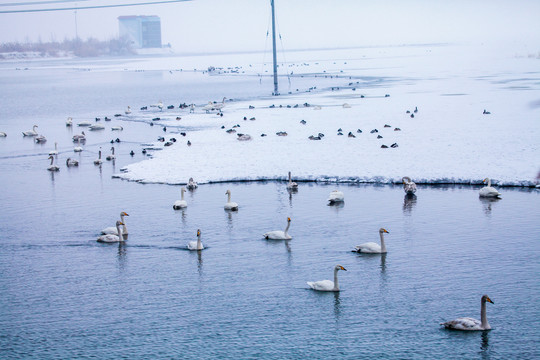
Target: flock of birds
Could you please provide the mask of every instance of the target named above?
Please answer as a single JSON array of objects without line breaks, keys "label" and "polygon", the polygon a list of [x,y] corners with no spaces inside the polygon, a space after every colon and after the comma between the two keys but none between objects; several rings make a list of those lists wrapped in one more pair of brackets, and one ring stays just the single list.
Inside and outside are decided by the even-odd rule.
[{"label": "flock of birds", "polygon": [[[481,300],[481,320],[468,317],[463,317],[441,323],[444,327],[449,329],[469,331],[476,330],[490,330],[491,328],[487,320],[486,309],[486,302],[494,303],[487,295],[482,295]],[[101,231],[101,235],[97,238],[97,242],[110,243],[122,242],[127,239],[128,231],[126,226],[125,217],[129,215],[125,212],[120,212],[120,218],[113,227],[107,227]],[[333,271],[333,280],[308,281],[307,285],[315,291],[332,292],[340,292],[338,276],[338,271],[348,271],[341,265],[337,264]],[[380,243],[370,242],[363,243],[354,247],[353,252],[371,254],[383,254],[387,253],[384,236],[390,232],[384,228],[379,228]],[[270,240],[289,240],[293,237],[288,233],[292,220],[288,216],[286,229],[270,231],[263,234],[264,238]],[[488,184],[479,191],[479,197],[486,197],[499,198],[501,194],[491,186],[491,179],[487,178],[482,181]],[[410,177],[402,177],[403,190],[407,196],[416,196],[417,187]],[[186,248],[191,251],[201,251],[205,249],[201,239],[201,230],[197,229],[197,241],[189,241]],[[344,202],[344,193],[338,190],[333,190],[326,201],[331,205]],[[173,202],[173,209],[178,210],[187,208],[188,204],[184,197],[186,187],[181,187],[181,199]],[[239,205],[231,200],[231,190],[226,190],[227,200],[224,206],[225,211],[238,211]],[[291,171],[288,175],[288,182],[286,186],[289,191],[298,191],[298,184],[292,181]],[[189,190],[195,190],[199,185],[190,177],[187,186]]]}]

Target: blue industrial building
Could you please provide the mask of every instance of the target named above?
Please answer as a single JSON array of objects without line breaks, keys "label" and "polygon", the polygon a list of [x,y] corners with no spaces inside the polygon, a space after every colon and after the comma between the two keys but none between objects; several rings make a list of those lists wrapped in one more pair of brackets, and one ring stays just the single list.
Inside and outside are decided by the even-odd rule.
[{"label": "blue industrial building", "polygon": [[161,24],[159,16],[122,16],[118,17],[119,23],[119,33],[120,37],[126,37],[130,40],[131,44],[134,48],[161,48]]}]

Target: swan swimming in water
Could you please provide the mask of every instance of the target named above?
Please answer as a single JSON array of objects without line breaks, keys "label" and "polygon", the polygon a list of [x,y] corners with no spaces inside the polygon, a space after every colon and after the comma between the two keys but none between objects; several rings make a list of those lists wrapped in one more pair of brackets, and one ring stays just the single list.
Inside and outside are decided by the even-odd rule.
[{"label": "swan swimming in water", "polygon": [[78,143],[82,141],[83,143],[86,139],[85,134],[83,130],[81,134],[77,134],[72,137],[73,141],[74,142]]},{"label": "swan swimming in water", "polygon": [[288,240],[293,238],[288,234],[289,226],[290,228],[291,219],[289,216],[287,219],[287,225],[284,231],[279,230],[273,231],[268,232],[262,235],[266,238],[264,239],[279,240]]},{"label": "swan swimming in water", "polygon": [[381,245],[378,244],[373,242],[369,242],[365,243],[355,246],[355,250],[353,250],[353,252],[364,253],[385,253],[387,252],[384,240],[384,233],[389,233],[386,229],[382,228],[379,229],[380,239]]},{"label": "swan swimming in water", "polygon": [[411,177],[404,177],[403,176],[402,181],[404,185],[404,190],[406,194],[410,194],[411,195],[415,193],[417,189],[416,184],[409,178]]},{"label": "swan swimming in water", "polygon": [[55,142],[55,149],[49,152],[49,155],[58,155],[57,144],[57,142]]},{"label": "swan swimming in water", "polygon": [[480,189],[479,194],[480,197],[495,197],[499,198],[501,195],[495,188],[491,186],[491,181],[488,177],[483,180],[483,184],[487,182],[487,186],[484,187]]},{"label": "swan swimming in water", "polygon": [[[128,234],[127,225],[126,227],[124,216],[128,216],[130,215],[125,212],[121,212],[120,215],[122,228],[122,232],[123,236],[127,236]],[[102,230],[101,233],[107,235],[107,234],[118,235],[117,227],[113,226],[115,227],[107,227]]]},{"label": "swan swimming in water", "polygon": [[100,150],[98,152],[98,159],[94,160],[94,164],[96,165],[100,165],[102,164],[101,155],[101,147]]},{"label": "swan swimming in water", "polygon": [[204,248],[200,238],[201,234],[200,229],[198,229],[197,232],[197,241],[190,241],[187,246],[189,250],[203,250]]},{"label": "swan swimming in water", "polygon": [[235,202],[231,202],[231,191],[229,190],[227,190],[225,194],[228,195],[228,198],[227,202],[224,207],[225,210],[237,211],[238,209],[238,204]]},{"label": "swan swimming in water", "polygon": [[340,291],[338,280],[338,276],[337,274],[339,270],[342,270],[347,271],[344,267],[340,265],[336,265],[334,269],[334,281],[328,280],[324,280],[313,282],[307,282],[311,289],[318,291],[329,291],[336,292]]},{"label": "swan swimming in water", "polygon": [[54,157],[51,155],[47,158],[51,160],[50,166],[47,169],[47,170],[57,172],[55,171],[59,171],[59,167],[56,165],[54,165]]},{"label": "swan swimming in water", "polygon": [[335,190],[331,192],[327,201],[328,201],[330,205],[333,204],[337,203],[345,201],[344,200],[344,193],[338,190]]},{"label": "swan swimming in water", "polygon": [[173,209],[175,210],[179,210],[180,209],[185,208],[188,206],[186,201],[184,199],[184,194],[186,191],[186,190],[183,186],[181,189],[181,200],[176,200],[173,205]]},{"label": "swan swimming in water", "polygon": [[193,178],[190,178],[187,185],[187,189],[189,190],[193,190],[197,188],[198,186],[198,185],[194,180]]},{"label": "swan swimming in water", "polygon": [[79,164],[79,162],[77,160],[69,158],[68,157],[66,161],[66,165],[67,167],[78,166]]},{"label": "swan swimming in water", "polygon": [[39,134],[36,131],[36,127],[37,129],[38,125],[33,125],[33,126],[32,130],[27,131],[23,132],[23,136],[36,136]]},{"label": "swan swimming in water", "polygon": [[71,127],[73,123],[73,121],[72,117],[68,117],[66,121],[66,125],[67,127]]},{"label": "swan swimming in water", "polygon": [[292,181],[291,172],[288,172],[289,182],[288,180],[287,189],[290,190],[296,190],[298,189],[298,185],[297,183]]},{"label": "swan swimming in water", "polygon": [[106,160],[111,161],[111,160],[115,160],[115,151],[114,147],[111,147],[111,151],[112,153],[106,157]]},{"label": "swan swimming in water", "polygon": [[4,132],[0,132],[0,137],[7,137],[7,134]]},{"label": "swan swimming in water", "polygon": [[120,228],[121,225],[125,225],[120,221],[117,221],[116,224],[117,235],[111,234],[102,235],[97,238],[98,243],[99,242],[108,243],[120,242],[124,241],[124,237]]},{"label": "swan swimming in water", "polygon": [[468,331],[488,330],[492,329],[487,320],[486,307],[486,302],[494,303],[487,295],[483,295],[481,299],[481,319],[480,321],[476,319],[467,317],[460,318],[442,323],[440,324],[446,326],[444,327],[448,329]]}]

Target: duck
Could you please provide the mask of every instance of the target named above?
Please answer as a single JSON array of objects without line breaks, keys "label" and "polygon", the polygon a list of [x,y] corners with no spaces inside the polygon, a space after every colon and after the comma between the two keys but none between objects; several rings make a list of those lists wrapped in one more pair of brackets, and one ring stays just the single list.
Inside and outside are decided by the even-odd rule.
[{"label": "duck", "polygon": [[194,181],[195,180],[191,177],[188,182],[187,187],[188,190],[195,190],[198,186],[198,184]]},{"label": "duck", "polygon": [[94,164],[96,165],[100,165],[102,164],[101,155],[102,155],[101,148],[100,149],[98,152],[98,159],[94,160]]},{"label": "duck", "polygon": [[344,202],[344,193],[338,190],[334,190],[329,194],[329,198],[327,200],[329,203],[329,205],[336,204],[334,203]]},{"label": "duck", "polygon": [[49,154],[50,155],[58,155],[57,144],[57,142],[55,142],[54,145],[55,145],[55,149],[50,151]]},{"label": "duck", "polygon": [[182,209],[187,207],[187,203],[184,199],[184,194],[186,191],[186,190],[183,186],[181,189],[181,200],[176,200],[173,205],[173,209],[176,210]]},{"label": "duck", "polygon": [[288,180],[287,189],[290,190],[296,190],[298,189],[298,185],[297,183],[292,181],[291,173],[289,170],[288,174],[289,182]]},{"label": "duck", "polygon": [[457,319],[441,323],[445,328],[454,330],[469,331],[480,331],[491,330],[491,327],[487,320],[486,307],[486,302],[494,304],[494,302],[490,299],[488,295],[483,295],[481,298],[481,319],[480,321],[476,319],[467,317],[457,318]]},{"label": "duck", "polygon": [[0,132],[0,137],[7,137],[7,134],[4,132]]},{"label": "duck", "polygon": [[338,264],[334,268],[334,281],[328,280],[324,280],[312,282],[307,282],[310,288],[316,291],[320,291],[339,292],[340,290],[338,280],[338,271],[343,270],[343,271],[347,271],[344,267]]},{"label": "duck", "polygon": [[415,193],[417,189],[416,184],[409,178],[411,177],[404,177],[403,176],[402,181],[404,185],[404,189],[405,193],[411,195]]},{"label": "duck", "polygon": [[205,249],[200,239],[201,233],[200,229],[198,229],[197,232],[197,241],[190,241],[187,246],[188,248],[188,250],[197,251]]},{"label": "duck", "polygon": [[384,240],[384,233],[389,233],[386,229],[382,228],[379,229],[380,239],[381,245],[378,244],[373,242],[369,242],[365,243],[355,246],[355,250],[351,250],[354,252],[363,253],[377,254],[378,253],[387,253],[387,251]]},{"label": "duck", "polygon": [[47,158],[51,160],[50,165],[47,169],[47,170],[55,172],[60,170],[60,168],[56,165],[54,163],[54,156],[51,155]]},{"label": "duck", "polygon": [[33,126],[32,130],[27,131],[23,132],[23,136],[29,136],[33,137],[34,136],[38,136],[38,133],[36,132],[36,128],[38,128],[38,125],[33,125]]},{"label": "duck", "polygon": [[123,129],[123,127],[121,126],[112,126],[111,129],[111,131],[122,131]]},{"label": "duck", "polygon": [[238,211],[239,206],[238,205],[236,202],[231,202],[231,191],[228,189],[225,194],[228,195],[228,199],[227,202],[224,207],[225,210]]},{"label": "duck", "polygon": [[484,187],[480,189],[479,194],[480,197],[485,197],[500,198],[501,194],[493,187],[491,185],[491,181],[488,177],[483,180],[483,183],[487,183],[487,186]]},{"label": "duck", "polygon": [[[128,235],[128,231],[127,227],[125,223],[125,216],[129,216],[130,215],[122,211],[120,214],[120,220],[122,227],[122,233],[123,237]],[[101,234],[105,235],[110,234],[114,235],[118,235],[117,226],[112,226],[114,227],[107,227],[101,230]]]},{"label": "duck", "polygon": [[111,147],[111,151],[112,153],[106,157],[106,160],[111,161],[111,160],[115,160],[115,151],[114,147]]},{"label": "duck", "polygon": [[264,234],[263,235],[265,239],[276,240],[289,240],[293,238],[288,233],[288,231],[291,223],[291,219],[289,216],[287,219],[287,225],[284,231],[278,230],[268,232]]},{"label": "duck", "polygon": [[111,234],[102,235],[97,238],[97,242],[107,243],[122,242],[124,241],[124,237],[120,228],[120,226],[124,225],[121,221],[117,221],[116,224],[117,235]]},{"label": "duck", "polygon": [[77,160],[69,158],[68,157],[66,161],[66,165],[67,167],[78,166],[79,164],[79,162]]}]

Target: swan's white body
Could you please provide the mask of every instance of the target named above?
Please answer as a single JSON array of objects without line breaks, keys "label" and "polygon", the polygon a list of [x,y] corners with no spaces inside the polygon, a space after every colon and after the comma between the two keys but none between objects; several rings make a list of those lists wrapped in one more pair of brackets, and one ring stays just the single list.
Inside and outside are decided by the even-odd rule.
[{"label": "swan's white body", "polygon": [[85,127],[92,126],[92,122],[88,121],[83,121],[77,124],[80,127]]},{"label": "swan's white body", "polygon": [[35,142],[38,143],[45,143],[47,140],[45,136],[43,135],[39,135],[35,137]]},{"label": "swan's white body", "polygon": [[37,136],[38,134],[36,130],[37,126],[38,127],[37,125],[33,125],[33,129],[28,131],[23,132],[23,136]]},{"label": "swan's white body", "polygon": [[311,289],[318,291],[329,291],[336,292],[340,291],[338,280],[338,276],[337,274],[339,270],[342,270],[347,271],[344,267],[340,265],[336,265],[334,269],[334,281],[328,280],[324,280],[313,282],[307,282]]},{"label": "swan's white body", "polygon": [[298,185],[297,183],[292,181],[291,172],[288,173],[289,180],[287,185],[287,189],[292,190],[296,190],[298,189]]},{"label": "swan's white body", "polygon": [[184,199],[184,194],[186,190],[183,186],[181,189],[181,200],[176,200],[173,205],[173,209],[178,210],[184,208],[185,208],[188,206],[186,201]]},{"label": "swan's white body", "polygon": [[487,320],[486,307],[486,302],[489,302],[493,304],[493,302],[487,295],[483,295],[481,299],[481,320],[473,319],[475,318],[464,317],[442,323],[440,324],[445,326],[445,328],[449,329],[467,331],[475,331],[490,330],[491,328]]},{"label": "swan's white body", "polygon": [[110,161],[115,159],[115,151],[114,147],[111,147],[111,151],[112,153],[106,157],[107,158],[105,159]]},{"label": "swan's white body", "polygon": [[83,149],[80,145],[80,140],[81,139],[77,140],[77,146],[74,147],[73,151],[76,152],[82,152],[83,150]]},{"label": "swan's white body", "polygon": [[94,164],[96,165],[100,165],[102,164],[101,155],[101,150],[99,150],[98,153],[98,159],[94,160]]},{"label": "swan's white body", "polygon": [[7,134],[4,132],[0,132],[0,137],[7,137]]},{"label": "swan's white body", "polygon": [[50,151],[49,154],[50,155],[58,155],[57,144],[57,142],[55,142],[55,150]]},{"label": "swan's white body", "polygon": [[226,205],[225,203],[224,209],[227,210],[237,211],[239,206],[238,205],[236,202],[231,202],[231,194],[230,190],[227,190],[225,194],[228,195],[228,199]]},{"label": "swan's white body", "polygon": [[226,97],[224,97],[221,103],[218,103],[214,104],[214,109],[219,110],[221,110],[224,106],[225,108],[225,103]]},{"label": "swan's white body", "polygon": [[127,115],[131,114],[131,110],[130,106],[127,106],[127,108],[125,112],[126,116]]},{"label": "swan's white body", "polygon": [[[128,233],[127,226],[125,225],[124,216],[128,216],[130,215],[125,212],[121,212],[120,214],[122,229],[122,233],[124,236],[129,234]],[[118,235],[117,227],[115,225],[114,227],[110,227],[104,228],[101,232],[101,234],[107,234]]]},{"label": "swan's white body", "polygon": [[488,177],[482,181],[485,183],[487,182],[487,186],[484,187],[480,189],[479,194],[480,197],[500,197],[501,195],[496,189],[491,186],[491,181]]},{"label": "swan's white body", "polygon": [[112,126],[111,129],[111,131],[122,131],[123,129],[123,127],[121,126]]},{"label": "swan's white body", "polygon": [[88,128],[92,131],[98,130],[102,130],[106,128],[102,125],[96,124],[94,125],[92,125]]},{"label": "swan's white body", "polygon": [[78,166],[79,164],[79,162],[78,161],[74,159],[68,158],[66,161],[66,163],[67,167]]},{"label": "swan's white body", "polygon": [[51,160],[50,166],[47,169],[50,171],[59,171],[59,167],[58,166],[54,164],[54,158],[52,155],[47,158]]},{"label": "swan's white body", "polygon": [[71,127],[73,123],[72,117],[68,117],[66,121],[66,125],[67,127]]},{"label": "swan's white body", "polygon": [[190,241],[187,246],[189,250],[203,250],[204,248],[200,238],[201,234],[201,233],[199,229],[197,232],[197,241]]},{"label": "swan's white body", "polygon": [[288,234],[289,226],[290,228],[291,219],[289,216],[287,219],[287,225],[284,231],[277,230],[268,232],[263,235],[266,239],[277,240],[288,240],[293,238]]},{"label": "swan's white body", "polygon": [[331,204],[341,202],[345,201],[344,200],[344,193],[338,190],[335,190],[331,192],[327,201]]},{"label": "swan's white body", "polygon": [[84,131],[80,134],[77,134],[72,137],[73,141],[79,143],[81,141],[83,141],[83,143],[86,139]]},{"label": "swan's white body", "polygon": [[365,243],[355,246],[355,250],[352,250],[361,253],[373,253],[371,254],[380,253],[385,253],[387,252],[384,240],[384,233],[390,233],[385,229],[380,227],[379,231],[381,244],[380,245],[376,243],[372,242],[369,242]]},{"label": "swan's white body", "polygon": [[158,107],[161,111],[163,108],[163,103],[161,100],[156,104],[149,105],[152,107]]},{"label": "swan's white body", "polygon": [[190,178],[187,185],[187,189],[189,190],[193,190],[197,188],[198,186],[198,185],[194,180],[193,178]]},{"label": "swan's white body", "polygon": [[413,194],[416,192],[417,188],[415,183],[408,177],[404,177],[403,176],[402,181],[404,185],[404,190],[406,194]]},{"label": "swan's white body", "polygon": [[119,227],[124,224],[120,221],[117,221],[116,224],[117,235],[111,234],[102,235],[97,238],[97,241],[100,242],[109,243],[120,242],[124,241],[124,239],[121,228]]}]

